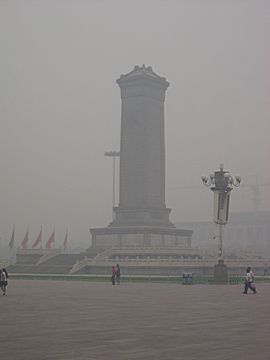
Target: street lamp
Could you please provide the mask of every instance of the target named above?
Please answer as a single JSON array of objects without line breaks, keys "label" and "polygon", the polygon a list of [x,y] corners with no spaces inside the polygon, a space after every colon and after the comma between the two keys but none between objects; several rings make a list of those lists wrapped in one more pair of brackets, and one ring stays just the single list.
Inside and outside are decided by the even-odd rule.
[{"label": "street lamp", "polygon": [[[226,171],[223,170],[224,166],[221,163],[219,171],[215,171],[215,173],[208,176],[203,176],[201,177],[203,184],[211,189],[214,193],[214,221],[218,226],[219,230],[218,235],[218,263],[224,267],[223,248],[223,233],[225,225],[228,221],[229,211],[229,203],[231,191],[233,190],[233,187],[238,187],[241,182],[241,176],[235,176]],[[222,274],[225,276],[225,273]],[[227,275],[227,268],[226,273]]]},{"label": "street lamp", "polygon": [[115,159],[116,157],[120,157],[120,151],[112,150],[114,151],[109,151],[104,153],[104,155],[108,157],[112,157],[113,159],[113,169],[112,190],[112,220],[114,220],[114,216],[115,198],[115,183],[116,185],[115,176]]}]

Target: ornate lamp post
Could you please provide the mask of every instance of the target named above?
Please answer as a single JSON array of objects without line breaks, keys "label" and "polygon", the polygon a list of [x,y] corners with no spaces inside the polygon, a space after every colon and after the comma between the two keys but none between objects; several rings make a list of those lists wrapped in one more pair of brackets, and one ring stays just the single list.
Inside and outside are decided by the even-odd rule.
[{"label": "ornate lamp post", "polygon": [[224,264],[223,251],[223,233],[225,225],[228,221],[229,211],[229,203],[231,191],[232,191],[234,186],[237,187],[241,184],[241,178],[238,176],[234,176],[227,171],[223,171],[223,164],[221,164],[219,171],[215,171],[215,173],[208,176],[202,176],[202,180],[203,184],[211,189],[214,193],[214,221],[218,226],[219,229],[218,234],[218,263],[219,264],[215,265],[214,278],[216,282],[227,282],[227,268]]}]

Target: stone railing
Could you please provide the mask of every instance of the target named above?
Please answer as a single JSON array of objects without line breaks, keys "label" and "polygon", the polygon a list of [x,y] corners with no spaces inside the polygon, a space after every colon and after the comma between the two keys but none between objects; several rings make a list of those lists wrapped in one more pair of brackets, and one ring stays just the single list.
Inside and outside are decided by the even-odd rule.
[{"label": "stone railing", "polygon": [[153,266],[213,266],[216,262],[215,260],[185,259],[129,259],[109,259],[89,259],[85,265],[106,265],[106,266],[110,265],[115,265],[115,262],[118,262],[123,265],[128,266],[146,266],[144,265]]},{"label": "stone railing", "polygon": [[118,252],[119,251],[114,248],[116,247],[112,247],[108,249],[107,249],[100,253],[95,256],[94,259],[106,259],[108,256],[109,255],[115,252],[114,251],[114,250]]},{"label": "stone railing", "polygon": [[[120,264],[128,266],[138,266],[142,265],[157,266],[176,266],[199,267],[213,267],[217,263],[217,259],[116,259]],[[258,259],[254,260],[247,260],[241,259],[237,260],[233,259],[224,260],[228,267],[246,267],[250,266],[254,268],[257,267],[264,267],[267,263],[269,267],[269,260]],[[96,258],[92,259],[84,259],[84,266],[101,265],[114,265],[116,260],[114,259],[99,259]]]},{"label": "stone railing", "polygon": [[87,257],[83,258],[85,259],[79,260],[74,264],[69,272],[69,274],[74,274],[76,273],[89,264],[89,262],[93,259],[88,259]]},{"label": "stone railing", "polygon": [[11,262],[13,261],[6,259],[1,259],[0,262],[0,268],[4,268],[13,263]]},{"label": "stone railing", "polygon": [[[90,266],[112,267],[117,261],[121,266],[132,267],[138,267],[142,266],[153,267],[166,267],[171,268],[175,267],[196,268],[212,268],[217,263],[217,259],[120,259],[96,258],[93,259],[85,258],[83,260],[79,261],[74,265],[70,271],[70,274],[74,274],[76,273],[85,267]],[[229,268],[242,268],[244,269],[249,266],[253,268],[264,268],[266,263],[270,266],[269,260],[255,259],[257,260],[247,260],[241,259],[237,260],[233,259],[224,260]]]},{"label": "stone railing", "polygon": [[17,254],[22,255],[20,254],[25,255],[36,255],[40,254],[41,255],[45,253],[45,249],[25,249],[17,248],[16,253]]},{"label": "stone railing", "polygon": [[199,255],[199,251],[195,248],[179,247],[166,248],[162,247],[157,248],[145,247],[137,247],[135,248],[132,247],[128,248],[114,248],[110,249],[110,252],[108,249],[108,254],[116,254],[114,253],[121,254],[142,254],[146,253],[157,254],[172,254],[195,255]]}]

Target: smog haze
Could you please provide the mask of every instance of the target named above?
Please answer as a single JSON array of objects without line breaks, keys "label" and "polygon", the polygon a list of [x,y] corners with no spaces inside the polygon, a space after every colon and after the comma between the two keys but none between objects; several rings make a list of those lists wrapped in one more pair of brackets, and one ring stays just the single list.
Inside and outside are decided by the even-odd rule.
[{"label": "smog haze", "polygon": [[222,162],[226,171],[241,176],[245,185],[232,191],[231,212],[248,212],[254,210],[252,185],[259,182],[260,197],[259,210],[270,210],[270,170],[269,165],[270,143],[270,66],[270,2],[261,0],[253,1],[176,0],[144,1],[2,1],[1,6],[1,94],[0,98],[1,126],[0,156],[1,172],[1,210],[0,219],[2,243],[8,243],[12,228],[15,223],[17,246],[22,239],[29,224],[31,242],[35,239],[42,224],[44,240],[56,228],[56,247],[61,245],[68,227],[71,248],[85,248],[90,245],[89,227],[108,226],[112,215],[112,159],[104,156],[105,151],[119,150],[121,110],[120,90],[116,82],[120,75],[131,71],[135,65],[151,66],[156,73],[167,78],[170,84],[165,98],[166,180],[166,205],[172,209],[172,222],[212,221],[213,194],[201,184],[201,176],[214,172]]}]

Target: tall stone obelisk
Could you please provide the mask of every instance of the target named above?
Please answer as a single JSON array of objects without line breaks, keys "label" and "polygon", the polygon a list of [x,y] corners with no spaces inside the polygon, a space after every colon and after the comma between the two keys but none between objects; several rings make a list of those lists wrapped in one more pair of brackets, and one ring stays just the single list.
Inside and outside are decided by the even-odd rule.
[{"label": "tall stone obelisk", "polygon": [[148,225],[173,226],[169,220],[169,215],[170,209],[166,208],[165,201],[165,146],[164,123],[164,108],[165,92],[169,85],[165,78],[161,77],[154,73],[151,67],[143,67],[135,66],[133,71],[120,77],[117,81],[121,89],[122,108],[121,123],[120,166],[119,206],[115,208],[115,219],[112,225],[118,226],[125,225]]},{"label": "tall stone obelisk", "polygon": [[192,230],[176,229],[169,219],[170,209],[166,207],[165,200],[165,145],[164,122],[164,109],[165,93],[169,85],[168,81],[154,72],[151,67],[135,66],[130,73],[120,76],[117,82],[121,90],[122,109],[121,114],[120,172],[119,191],[119,205],[114,208],[114,220],[105,228],[96,228],[90,229],[92,236],[92,248],[101,249],[112,248],[121,258],[125,247],[126,251],[131,245],[136,247],[131,256],[138,258],[148,256],[138,249],[151,249],[161,248],[159,255],[163,257],[169,247],[176,251],[177,256],[181,256],[181,252],[184,247],[190,250]]}]

